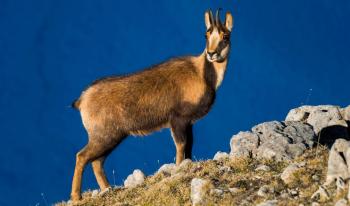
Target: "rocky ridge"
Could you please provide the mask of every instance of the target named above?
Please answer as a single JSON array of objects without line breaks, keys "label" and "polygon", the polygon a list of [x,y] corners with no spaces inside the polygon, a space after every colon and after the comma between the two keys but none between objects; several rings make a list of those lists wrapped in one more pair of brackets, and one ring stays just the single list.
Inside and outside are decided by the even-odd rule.
[{"label": "rocky ridge", "polygon": [[[124,186],[101,192],[97,190],[84,192],[82,200],[76,205],[258,205],[262,206],[281,205],[349,205],[350,189],[347,182],[350,177],[350,147],[349,136],[350,106],[345,108],[330,105],[304,106],[291,110],[284,121],[274,121],[262,123],[255,126],[250,131],[240,132],[232,137],[230,142],[231,152],[218,152],[212,160],[194,162],[185,159],[178,167],[174,164],[165,164],[153,175],[147,177],[139,170],[135,170],[127,179]],[[69,205],[74,203],[68,202],[61,202],[56,205]]]}]

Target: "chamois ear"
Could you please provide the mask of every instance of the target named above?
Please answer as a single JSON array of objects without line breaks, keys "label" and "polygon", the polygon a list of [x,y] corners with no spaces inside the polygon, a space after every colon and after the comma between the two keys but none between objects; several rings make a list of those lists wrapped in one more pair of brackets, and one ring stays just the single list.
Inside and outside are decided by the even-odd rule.
[{"label": "chamois ear", "polygon": [[207,29],[209,29],[213,23],[212,13],[211,10],[207,10],[205,13],[205,24]]},{"label": "chamois ear", "polygon": [[233,18],[230,12],[227,12],[226,15],[225,23],[225,27],[231,32],[233,27]]}]

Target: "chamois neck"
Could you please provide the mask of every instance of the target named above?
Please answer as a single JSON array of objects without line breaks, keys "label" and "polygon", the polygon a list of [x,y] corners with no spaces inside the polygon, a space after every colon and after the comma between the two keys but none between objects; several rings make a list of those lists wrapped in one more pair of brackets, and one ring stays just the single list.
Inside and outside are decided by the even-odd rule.
[{"label": "chamois neck", "polygon": [[199,74],[204,78],[208,86],[215,90],[219,89],[218,88],[221,84],[226,70],[227,62],[227,57],[224,61],[220,62],[210,62],[206,57],[206,51],[203,52],[203,53],[198,56],[193,58],[194,64],[195,64]]}]

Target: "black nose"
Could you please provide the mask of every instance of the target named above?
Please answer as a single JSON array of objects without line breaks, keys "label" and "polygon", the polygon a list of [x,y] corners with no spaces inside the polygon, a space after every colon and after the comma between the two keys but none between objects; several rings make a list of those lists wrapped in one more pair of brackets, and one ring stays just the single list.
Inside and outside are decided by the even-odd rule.
[{"label": "black nose", "polygon": [[215,52],[211,52],[207,51],[207,55],[208,53],[209,57],[213,57],[214,55],[215,54],[217,53],[214,51]]}]

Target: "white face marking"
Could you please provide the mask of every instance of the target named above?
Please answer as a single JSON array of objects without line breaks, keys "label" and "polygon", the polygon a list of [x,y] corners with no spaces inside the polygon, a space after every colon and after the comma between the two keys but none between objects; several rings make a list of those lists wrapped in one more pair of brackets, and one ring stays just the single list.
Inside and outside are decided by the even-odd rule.
[{"label": "white face marking", "polygon": [[[209,50],[207,51],[212,52],[214,52],[215,51],[217,47],[220,42],[220,36],[219,32],[217,28],[214,28],[214,29],[209,37],[208,42],[208,46]],[[206,58],[207,56],[208,61],[213,62],[217,60],[218,56],[217,54],[214,54],[211,58],[207,52]]]},{"label": "white face marking", "polygon": [[[216,46],[217,47],[220,40],[220,37],[219,32],[217,28],[214,28],[214,29],[211,34],[209,38],[209,47],[210,49],[215,48],[216,50]],[[210,52],[212,52],[211,50]]]},{"label": "white face marking", "polygon": [[227,45],[221,52],[220,54],[221,58],[226,58],[228,54],[229,50],[229,45]]}]

